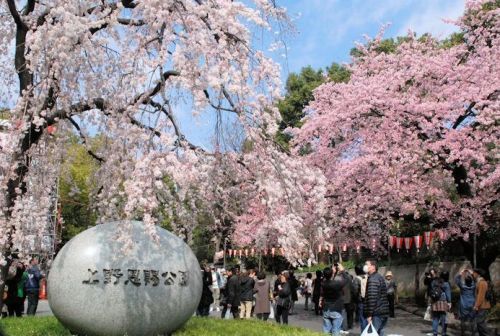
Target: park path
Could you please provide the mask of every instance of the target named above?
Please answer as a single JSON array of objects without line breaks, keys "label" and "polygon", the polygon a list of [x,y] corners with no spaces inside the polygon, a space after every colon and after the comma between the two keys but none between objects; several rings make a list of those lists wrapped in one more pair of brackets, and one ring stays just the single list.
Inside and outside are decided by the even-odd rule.
[{"label": "park path", "polygon": [[[401,310],[396,310],[396,319],[390,319],[386,331],[385,336],[417,336],[426,335],[432,332],[430,323],[425,321],[420,317],[408,312]],[[318,332],[322,332],[322,319],[314,314],[314,312],[304,310],[304,302],[302,298],[299,298],[295,308],[296,314],[289,316],[289,324],[295,326],[301,327]],[[49,305],[47,300],[40,300],[38,308],[37,315],[42,316],[48,316],[52,315]],[[359,328],[356,324],[349,334],[351,336],[359,336],[360,334]],[[220,318],[220,312],[214,311],[210,315],[215,318]],[[459,336],[454,330],[449,330],[448,336]]]}]

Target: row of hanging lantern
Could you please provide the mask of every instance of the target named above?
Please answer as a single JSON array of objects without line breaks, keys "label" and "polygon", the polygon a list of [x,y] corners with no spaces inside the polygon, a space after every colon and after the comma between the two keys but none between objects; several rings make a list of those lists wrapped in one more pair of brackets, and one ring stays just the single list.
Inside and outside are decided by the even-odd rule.
[{"label": "row of hanging lantern", "polygon": [[[414,246],[419,253],[425,242],[425,246],[430,249],[434,238],[437,237],[442,241],[447,238],[447,232],[444,230],[439,230],[435,231],[429,231],[425,232],[421,235],[417,235],[410,237],[400,237],[393,235],[389,236],[388,244],[390,249],[397,249],[398,253],[403,247],[409,252]],[[259,249],[253,248],[231,249],[217,252],[217,257],[221,258],[225,255],[228,257],[253,257],[259,254],[259,255],[268,256],[285,255],[285,251],[283,247],[273,247],[269,248]],[[340,252],[347,252],[350,244],[344,243],[338,245],[327,243],[318,244],[317,253],[326,253],[333,254],[338,248]],[[358,254],[361,250],[361,244],[357,241],[353,246]],[[371,249],[374,250],[377,248],[377,243],[376,239],[371,239]]]},{"label": "row of hanging lantern", "polygon": [[427,231],[420,235],[416,235],[412,237],[407,237],[389,236],[389,248],[395,248],[399,252],[403,247],[409,252],[412,248],[414,245],[418,253],[422,247],[424,243],[429,250],[431,246],[433,240],[437,235],[441,241],[445,240],[447,237],[447,232],[444,230],[439,230],[435,231]]}]

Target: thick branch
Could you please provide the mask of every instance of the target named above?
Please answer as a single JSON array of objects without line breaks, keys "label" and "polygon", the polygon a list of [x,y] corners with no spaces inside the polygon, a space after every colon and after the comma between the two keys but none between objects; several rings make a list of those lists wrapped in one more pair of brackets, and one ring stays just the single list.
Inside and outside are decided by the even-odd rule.
[{"label": "thick branch", "polygon": [[17,29],[27,30],[28,30],[28,28],[25,22],[22,20],[20,15],[16,7],[15,0],[7,0],[8,7],[11,14],[17,26]]}]

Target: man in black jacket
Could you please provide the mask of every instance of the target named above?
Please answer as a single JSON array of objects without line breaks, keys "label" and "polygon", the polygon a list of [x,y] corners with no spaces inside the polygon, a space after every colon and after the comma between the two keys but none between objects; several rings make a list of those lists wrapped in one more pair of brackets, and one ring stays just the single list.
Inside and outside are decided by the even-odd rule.
[{"label": "man in black jacket", "polygon": [[239,268],[234,268],[229,272],[226,287],[227,307],[229,308],[235,319],[239,318],[239,312],[241,289],[240,285],[239,272]]},{"label": "man in black jacket", "polygon": [[320,304],[323,309],[323,332],[334,335],[339,335],[341,328],[343,319],[342,314],[342,310],[344,309],[343,290],[348,281],[348,278],[341,263],[332,268],[325,268],[323,274],[325,278],[324,282],[322,284],[322,292],[320,300]]},{"label": "man in black jacket", "polygon": [[368,323],[372,323],[373,326],[377,331],[380,336],[383,336],[383,330],[387,322],[389,314],[389,303],[387,297],[387,290],[384,278],[377,272],[377,263],[373,260],[368,260],[365,264],[369,273],[366,290],[364,309],[364,314]]}]

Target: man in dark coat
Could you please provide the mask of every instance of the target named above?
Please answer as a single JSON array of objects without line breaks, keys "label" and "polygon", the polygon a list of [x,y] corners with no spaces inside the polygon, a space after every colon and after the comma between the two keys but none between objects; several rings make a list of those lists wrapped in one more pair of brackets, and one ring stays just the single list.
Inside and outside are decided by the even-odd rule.
[{"label": "man in dark coat", "polygon": [[327,268],[323,271],[324,279],[322,286],[322,292],[320,300],[320,304],[323,309],[323,332],[333,335],[337,335],[340,333],[343,319],[342,312],[344,309],[343,289],[349,280],[346,272],[341,264],[337,264],[333,269]]},{"label": "man in dark coat", "polygon": [[248,272],[244,272],[240,278],[240,318],[245,319],[251,319],[251,313],[253,302],[253,296],[254,292],[255,280],[251,277],[250,277]]},{"label": "man in dark coat", "polygon": [[229,308],[235,319],[239,318],[239,312],[241,289],[240,284],[239,273],[239,269],[234,268],[229,271],[226,287],[227,307]]},{"label": "man in dark coat", "polygon": [[383,330],[387,322],[389,315],[389,303],[387,297],[387,290],[385,280],[378,272],[377,265],[374,260],[368,260],[365,264],[369,273],[367,284],[365,297],[364,314],[368,323],[372,323],[380,336],[383,336]]}]

